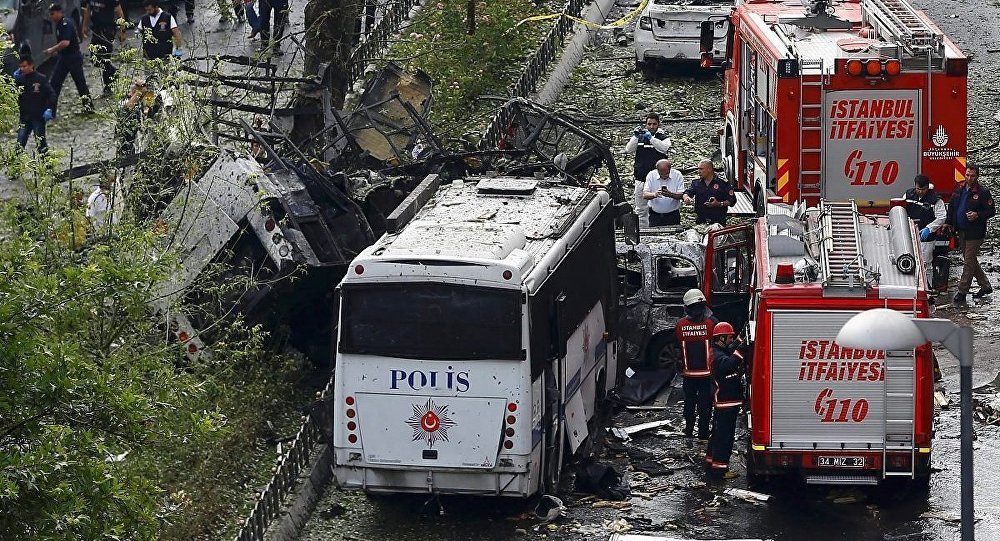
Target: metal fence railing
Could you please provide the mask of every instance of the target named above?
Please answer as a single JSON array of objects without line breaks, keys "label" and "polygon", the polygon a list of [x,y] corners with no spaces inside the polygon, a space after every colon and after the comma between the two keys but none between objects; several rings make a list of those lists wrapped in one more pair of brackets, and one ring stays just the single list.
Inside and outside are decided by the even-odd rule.
[{"label": "metal fence railing", "polygon": [[[548,72],[550,65],[557,60],[559,52],[575,23],[566,15],[579,17],[584,6],[588,4],[590,0],[568,0],[563,10],[563,16],[556,19],[553,26],[534,52],[528,58],[523,65],[521,73],[517,80],[507,88],[509,97],[527,97],[537,90],[538,83]],[[500,108],[485,129],[479,148],[488,149],[496,148],[510,124],[512,112],[506,108]]]},{"label": "metal fence railing", "polygon": [[[253,508],[234,537],[234,541],[263,541],[271,522],[279,515],[283,508],[283,500],[295,486],[303,468],[309,464],[309,459],[315,444],[323,439],[323,433],[320,429],[318,420],[314,420],[315,414],[309,414],[306,418],[287,450],[279,456],[276,470],[270,481],[260,493]],[[332,394],[332,378],[320,395],[320,403],[326,403],[324,399]]]},{"label": "metal fence railing", "polygon": [[383,57],[390,46],[390,39],[399,29],[403,21],[407,19],[410,11],[419,0],[396,0],[387,7],[382,16],[368,34],[365,40],[352,52],[349,63],[350,77],[350,85],[363,77],[366,66],[372,61]]}]

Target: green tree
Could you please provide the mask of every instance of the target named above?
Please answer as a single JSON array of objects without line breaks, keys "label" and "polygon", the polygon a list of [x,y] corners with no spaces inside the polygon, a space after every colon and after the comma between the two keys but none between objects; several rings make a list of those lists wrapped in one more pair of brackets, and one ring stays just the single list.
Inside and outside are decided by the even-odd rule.
[{"label": "green tree", "polygon": [[[193,109],[148,134],[154,147],[159,136],[188,142],[183,148],[164,154],[164,162],[137,169],[131,180],[145,191],[125,198],[131,203],[111,230],[94,231],[83,216],[79,193],[56,176],[58,155],[38,160],[18,151],[13,140],[0,141],[0,163],[8,177],[24,183],[30,196],[22,201],[0,203],[0,398],[0,540],[206,539],[232,529],[248,490],[266,474],[274,452],[261,442],[267,419],[294,420],[296,363],[262,349],[260,330],[244,326],[236,315],[199,314],[216,338],[211,355],[194,364],[184,355],[185,345],[174,340],[167,319],[153,308],[162,283],[179,265],[178,249],[169,226],[156,217],[155,207],[136,202],[172,197],[162,175],[154,188],[151,177],[172,170],[180,187],[216,154],[190,134],[196,99],[190,99]],[[221,265],[201,274],[199,288],[209,297],[233,296],[252,289],[253,274],[238,276]],[[16,119],[16,94],[8,78],[0,76],[0,127],[9,130]],[[225,273],[226,280],[213,280],[215,273]]]}]

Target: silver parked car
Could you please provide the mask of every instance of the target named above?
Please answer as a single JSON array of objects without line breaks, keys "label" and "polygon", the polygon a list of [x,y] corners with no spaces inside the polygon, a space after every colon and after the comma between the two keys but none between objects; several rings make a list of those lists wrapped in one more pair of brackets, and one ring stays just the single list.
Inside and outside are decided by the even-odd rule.
[{"label": "silver parked car", "polygon": [[725,58],[726,46],[726,38],[729,26],[729,16],[734,6],[734,0],[651,0],[641,15],[634,31],[634,44],[637,62],[641,65],[654,61],[673,62],[699,62],[701,58],[700,40],[702,23],[711,20],[714,24],[714,37],[713,58],[720,59]]}]

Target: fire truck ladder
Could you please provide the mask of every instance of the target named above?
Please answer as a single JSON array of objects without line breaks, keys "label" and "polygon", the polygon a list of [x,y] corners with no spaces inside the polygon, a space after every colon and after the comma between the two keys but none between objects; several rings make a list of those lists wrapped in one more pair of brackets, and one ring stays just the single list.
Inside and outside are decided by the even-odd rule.
[{"label": "fire truck ladder", "polygon": [[[901,352],[887,351],[884,368],[884,396],[885,414],[884,418],[883,477],[904,477],[913,478],[915,474],[914,418],[915,406],[915,356],[913,351]],[[889,471],[888,452],[896,451],[893,456],[898,457],[900,451],[909,453],[908,465],[894,467],[893,471]]]},{"label": "fire truck ladder", "polygon": [[905,49],[911,54],[919,52],[925,52],[932,54],[943,46],[943,35],[929,24],[925,20],[906,0],[862,0],[862,21],[863,25],[872,27],[880,38],[894,42]]},{"label": "fire truck ladder", "polygon": [[822,142],[823,138],[823,104],[826,76],[824,72],[824,60],[804,59],[798,58],[800,74],[799,149],[799,183],[800,197],[821,197]]},{"label": "fire truck ladder", "polygon": [[852,289],[860,287],[863,291],[866,286],[864,282],[860,237],[857,219],[858,214],[856,203],[852,200],[847,202],[821,202],[820,214],[822,237],[822,254],[823,284],[824,288],[837,288]]}]

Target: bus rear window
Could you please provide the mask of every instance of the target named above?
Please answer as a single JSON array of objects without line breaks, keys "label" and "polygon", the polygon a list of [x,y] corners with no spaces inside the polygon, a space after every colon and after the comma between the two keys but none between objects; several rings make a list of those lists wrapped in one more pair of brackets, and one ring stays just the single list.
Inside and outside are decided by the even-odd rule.
[{"label": "bus rear window", "polygon": [[524,358],[521,335],[521,291],[432,283],[384,283],[382,284],[344,286],[342,292],[342,310],[340,352],[347,353],[433,360],[491,359],[519,360]]}]

